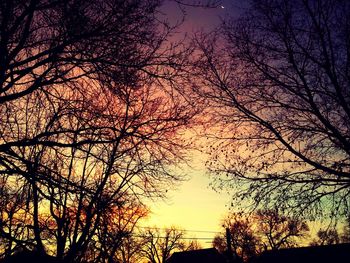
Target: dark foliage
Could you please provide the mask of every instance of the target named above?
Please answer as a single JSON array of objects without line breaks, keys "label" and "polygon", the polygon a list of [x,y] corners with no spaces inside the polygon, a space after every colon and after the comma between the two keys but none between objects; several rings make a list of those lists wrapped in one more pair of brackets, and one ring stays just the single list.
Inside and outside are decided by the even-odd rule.
[{"label": "dark foliage", "polygon": [[213,113],[212,121],[219,124],[212,134],[206,134],[213,141],[210,150],[211,158],[208,162],[208,168],[214,176],[214,185],[218,188],[233,189],[236,203],[247,205],[242,199],[253,205],[253,208],[266,206],[271,207],[277,206],[300,215],[313,217],[317,215],[336,217],[346,215],[349,207],[350,185],[350,45],[349,37],[350,27],[350,8],[349,1],[339,1],[321,0],[304,1],[276,0],[272,1],[256,0],[251,2],[251,7],[237,20],[224,22],[220,28],[211,35],[198,37],[197,42],[200,52],[200,58],[196,61],[194,71],[199,75],[193,86],[200,96],[206,99]]}]

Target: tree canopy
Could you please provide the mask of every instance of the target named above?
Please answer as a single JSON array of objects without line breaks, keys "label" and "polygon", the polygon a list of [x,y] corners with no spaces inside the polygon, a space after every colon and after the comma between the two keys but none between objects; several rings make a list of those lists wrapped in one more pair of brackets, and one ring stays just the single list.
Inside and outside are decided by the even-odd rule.
[{"label": "tree canopy", "polygon": [[193,84],[194,89],[202,98],[206,98],[212,114],[211,119],[217,125],[213,132],[206,135],[212,141],[208,151],[212,155],[207,165],[217,188],[233,189],[235,204],[241,203],[241,198],[247,201],[255,207],[278,207],[303,215],[313,217],[317,215],[337,217],[346,215],[349,207],[350,185],[350,43],[349,39],[350,25],[349,20],[350,6],[348,1],[313,0],[307,1],[273,0],[275,1],[254,0],[248,9],[237,20],[226,20],[214,33],[197,36],[198,57],[194,64],[193,72],[199,76]]},{"label": "tree canopy", "polygon": [[145,197],[163,197],[170,186],[182,179],[181,175],[172,173],[171,165],[183,160],[186,143],[179,138],[179,132],[190,124],[190,120],[196,113],[175,89],[183,62],[189,52],[177,43],[168,41],[173,28],[159,17],[160,0],[137,1],[103,0],[42,0],[20,1],[5,0],[0,3],[0,237],[0,256],[4,257],[24,249],[34,250],[42,254],[48,254],[66,262],[92,262],[114,260],[111,254],[123,238],[127,237],[137,221],[148,213],[143,203]]},{"label": "tree canopy", "polygon": [[227,238],[225,235],[230,235],[230,245],[233,251],[234,257],[238,260],[246,262],[267,250],[277,250],[283,248],[297,247],[309,231],[308,225],[302,220],[284,215],[276,209],[263,210],[259,210],[250,215],[241,213],[229,213],[227,217],[224,218],[222,227],[226,228],[229,233],[216,235],[213,241],[213,246],[218,249],[221,253],[231,256],[228,251]]}]

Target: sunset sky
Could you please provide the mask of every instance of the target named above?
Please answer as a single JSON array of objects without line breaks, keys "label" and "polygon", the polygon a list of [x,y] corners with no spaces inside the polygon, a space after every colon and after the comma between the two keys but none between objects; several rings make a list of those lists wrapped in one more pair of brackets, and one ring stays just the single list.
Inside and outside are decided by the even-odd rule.
[{"label": "sunset sky", "polygon": [[[350,0],[124,0],[33,0],[23,1],[1,0],[0,9],[0,262],[29,262],[66,263],[81,262],[166,263],[180,255],[210,258],[209,252],[226,262],[252,262],[264,260],[266,254],[280,256],[292,254],[292,262],[318,262],[327,254],[330,262],[343,251],[346,259],[350,256],[350,44]],[[320,260],[310,260],[315,254]]]},{"label": "sunset sky", "polygon": [[[230,210],[235,210],[231,205],[232,194],[225,192],[217,192],[212,189],[210,185],[211,181],[204,165],[205,158],[194,151],[191,155],[193,168],[187,168],[186,173],[190,179],[182,184],[175,190],[169,190],[168,200],[151,202],[150,204],[151,214],[143,225],[150,227],[156,227],[161,229],[173,226],[186,230],[186,238],[198,238],[203,247],[212,247],[212,239],[216,233],[224,231],[221,222]],[[215,28],[220,22],[222,18],[232,17],[236,17],[245,10],[244,1],[232,0],[221,0],[222,5],[217,8],[210,9],[186,7],[186,19],[179,31],[179,35],[186,33],[190,35],[201,30],[209,31]],[[174,2],[166,1],[164,7],[164,15],[172,21],[176,21],[182,15]],[[314,236],[324,223],[319,221],[309,222],[310,232],[310,237]]]},{"label": "sunset sky", "polygon": [[[169,192],[169,199],[166,201],[159,201],[150,203],[152,213],[148,219],[143,223],[151,227],[156,226],[160,228],[164,228],[173,226],[187,230],[187,237],[195,237],[199,239],[204,246],[211,247],[211,238],[216,234],[212,232],[222,231],[220,224],[222,218],[227,212],[230,197],[224,193],[220,194],[212,190],[209,185],[210,181],[203,166],[192,169],[188,168],[187,172],[191,179],[181,184],[177,190],[173,190]],[[194,161],[200,162],[197,157],[193,156]]]},{"label": "sunset sky", "polygon": [[[204,167],[203,157],[194,151],[190,156],[193,159],[192,168],[187,168],[185,172],[189,176],[189,180],[184,182],[175,190],[169,191],[169,199],[165,201],[158,201],[150,203],[152,213],[148,219],[144,223],[146,226],[163,228],[175,226],[181,229],[187,230],[187,237],[196,237],[201,243],[203,247],[211,247],[211,241],[216,232],[223,231],[221,224],[221,220],[229,210],[230,196],[226,193],[219,193],[214,191],[209,185],[211,181]],[[232,0],[223,0],[222,6],[213,9],[195,8],[186,8],[187,15],[186,20],[179,34],[186,32],[190,34],[202,30],[209,31],[219,24],[220,19],[228,15],[235,15],[240,10],[238,1]],[[174,21],[182,14],[175,3],[166,2],[164,6],[164,13]]]},{"label": "sunset sky", "polygon": [[[149,203],[151,214],[142,224],[147,227],[156,227],[162,229],[174,226],[180,229],[186,230],[186,238],[197,238],[203,247],[212,247],[212,238],[219,232],[223,232],[222,221],[229,211],[234,209],[231,205],[232,194],[225,192],[215,192],[210,185],[212,181],[205,167],[205,157],[201,156],[198,152],[193,152],[189,155],[192,159],[191,167],[186,167],[185,172],[189,179],[181,184],[175,189],[169,191],[167,200],[157,200]],[[244,12],[244,2],[235,0],[222,0],[222,6],[212,9],[186,7],[186,19],[179,31],[179,35],[186,33],[190,35],[200,30],[209,31],[216,27],[220,22],[221,18],[236,17],[240,13]],[[175,2],[166,1],[163,7],[164,11],[164,15],[172,21],[178,20],[182,14]],[[310,236],[314,235],[321,226],[319,222],[315,222],[309,224],[310,230]]]}]

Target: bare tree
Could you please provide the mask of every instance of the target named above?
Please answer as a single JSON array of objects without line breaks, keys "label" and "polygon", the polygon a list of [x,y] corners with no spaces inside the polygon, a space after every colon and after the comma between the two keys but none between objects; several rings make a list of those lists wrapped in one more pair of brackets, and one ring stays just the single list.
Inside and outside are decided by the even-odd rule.
[{"label": "bare tree", "polygon": [[[231,236],[231,245],[235,258],[246,262],[260,253],[265,250],[275,250],[284,248],[297,246],[301,239],[305,237],[309,230],[308,226],[304,221],[286,216],[279,213],[277,209],[272,210],[259,210],[249,215],[240,213],[230,213],[223,223],[223,228],[228,228]],[[219,250],[223,254],[227,253],[227,243],[226,234],[223,233],[216,236],[213,241],[213,246]]]},{"label": "bare tree", "polygon": [[323,0],[301,1],[279,0],[275,1],[253,0],[250,8],[240,19],[233,21],[225,21],[217,31],[210,35],[198,37],[196,41],[200,51],[193,71],[198,77],[193,84],[194,88],[211,107],[212,121],[219,124],[213,135],[207,134],[213,141],[210,151],[212,157],[208,162],[209,172],[218,174],[217,187],[233,188],[237,202],[241,198],[252,201],[255,207],[266,205],[272,207],[276,206],[296,212],[307,212],[311,216],[328,214],[334,217],[346,215],[349,206],[350,182],[350,99],[349,16],[350,6],[348,1],[337,1]]},{"label": "bare tree", "polygon": [[141,262],[143,258],[142,251],[145,241],[142,237],[136,236],[138,232],[134,232],[134,235],[130,235],[125,238],[123,238],[122,243],[118,248],[116,256],[119,261],[117,262],[128,263],[134,263]]},{"label": "bare tree", "polygon": [[280,214],[276,208],[272,210],[258,210],[256,213],[256,227],[263,245],[264,249],[268,249],[275,250],[282,248],[286,248],[293,247],[297,246],[301,239],[305,237],[309,230],[308,225],[303,221],[299,219],[295,218],[291,218]]},{"label": "bare tree", "polygon": [[[241,214],[237,213],[232,213],[224,220],[223,225],[224,229],[228,228],[231,236],[231,245],[235,258],[245,262],[259,253],[260,249],[260,240],[258,235],[254,227],[254,221],[250,218]],[[213,241],[213,246],[218,249],[218,251],[224,254],[228,252],[227,247],[228,249],[226,233],[221,234],[216,236]],[[232,257],[229,254],[228,257]]]},{"label": "bare tree", "polygon": [[148,214],[148,211],[143,204],[138,204],[137,200],[123,196],[124,201],[117,204],[117,206],[110,206],[107,212],[103,214],[101,221],[98,226],[94,240],[96,242],[90,242],[87,253],[86,252],[83,261],[86,262],[121,262],[125,263],[136,262],[132,261],[141,248],[142,242],[143,241],[137,240],[133,237],[137,223]]},{"label": "bare tree", "polygon": [[316,237],[310,242],[310,245],[316,246],[323,245],[329,245],[343,243],[349,243],[350,239],[350,224],[349,215],[342,224],[339,224],[343,227],[341,228],[337,228],[337,225],[329,226],[326,228],[320,228],[317,233]]},{"label": "bare tree", "polygon": [[[187,143],[179,138],[178,131],[186,127],[195,112],[174,88],[180,75],[179,70],[187,52],[175,43],[169,44],[167,40],[172,28],[156,17],[160,1],[129,1],[34,0],[30,1],[1,1],[0,7],[0,175],[1,203],[8,204],[1,207],[0,238],[4,245],[4,256],[10,256],[19,245],[42,254],[51,254],[61,260],[78,262],[92,251],[102,254],[114,252],[121,239],[129,235],[130,228],[139,219],[132,214],[128,223],[128,212],[132,201],[138,207],[143,207],[142,199],[146,197],[163,197],[167,188],[182,177],[172,173],[170,167],[183,159],[183,150]],[[118,218],[128,226],[127,231],[117,224]],[[112,259],[101,257],[104,261]]]},{"label": "bare tree", "polygon": [[[9,176],[1,178],[0,189],[0,244],[0,253],[1,257],[9,256],[12,252],[14,247],[16,246],[19,248],[28,246],[28,242],[22,239],[25,234],[25,226],[28,222],[28,216],[26,210],[28,203],[26,202],[27,198],[26,188],[19,187],[15,189],[8,186],[10,180]],[[21,184],[18,181],[13,183]]]},{"label": "bare tree", "polygon": [[164,232],[157,228],[149,229],[142,235],[145,240],[144,246],[142,250],[143,256],[152,263],[165,263],[168,258],[170,257],[173,252],[186,250],[186,243],[184,240],[185,232],[174,227],[164,230]]},{"label": "bare tree", "polygon": [[334,229],[320,229],[317,233],[317,238],[313,240],[310,244],[310,245],[315,246],[326,245],[339,244],[340,242],[340,238],[337,229],[333,228]]},{"label": "bare tree", "polygon": [[344,243],[350,243],[350,215],[348,215],[344,224],[342,236],[341,234],[341,241]]},{"label": "bare tree", "polygon": [[197,239],[193,239],[189,241],[188,241],[185,248],[186,251],[189,251],[202,249],[202,246]]},{"label": "bare tree", "polygon": [[[103,107],[102,93],[96,98],[101,108],[96,109],[101,112],[97,115],[94,108],[89,108],[88,120],[82,123],[73,121],[68,124],[84,128],[87,122],[96,123],[105,127],[105,134],[98,133],[84,134],[84,139],[91,140],[78,147],[32,147],[30,152],[24,151],[17,155],[20,161],[25,160],[28,166],[21,167],[15,166],[17,174],[12,174],[10,178],[19,178],[16,185],[8,183],[8,187],[19,187],[28,191],[25,202],[29,204],[25,209],[28,219],[26,226],[28,236],[22,236],[21,240],[29,243],[38,250],[46,251],[56,246],[54,253],[58,258],[68,260],[79,260],[90,246],[91,242],[98,242],[98,246],[103,245],[102,251],[116,250],[118,243],[126,234],[122,230],[115,232],[113,248],[108,247],[111,242],[107,234],[113,235],[113,221],[107,221],[120,207],[122,212],[126,213],[125,205],[132,200],[139,202],[143,197],[155,197],[164,196],[166,190],[164,186],[176,181],[180,178],[169,172],[167,166],[171,165],[180,155],[180,144],[173,141],[175,137],[174,131],[183,125],[178,122],[182,117],[169,104],[165,106],[159,104],[160,96],[152,97],[153,92],[151,87],[124,90],[127,99],[123,102],[124,97],[115,98],[108,92],[104,94],[108,107]],[[17,242],[4,225],[4,236]],[[79,138],[78,136],[71,139],[73,146]],[[99,144],[99,140],[105,141]],[[93,139],[98,136],[98,140]]]}]

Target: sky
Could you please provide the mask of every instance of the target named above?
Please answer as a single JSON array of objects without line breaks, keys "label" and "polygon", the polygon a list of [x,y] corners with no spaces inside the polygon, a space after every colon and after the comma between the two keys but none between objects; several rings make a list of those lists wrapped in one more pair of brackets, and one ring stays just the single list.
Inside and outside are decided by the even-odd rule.
[{"label": "sky", "polygon": [[[190,34],[199,30],[210,30],[216,27],[220,22],[224,18],[228,16],[232,17],[236,15],[241,12],[244,5],[242,1],[234,0],[221,0],[221,4],[216,8],[182,7],[186,14],[184,23],[181,29],[183,31]],[[174,2],[170,0],[165,1],[161,9],[165,16],[169,21],[173,22],[181,20],[183,14],[180,9],[178,5]],[[201,2],[205,3],[206,0],[199,1],[183,0],[183,2]]]},{"label": "sky", "polygon": [[204,166],[200,164],[200,155],[194,155],[192,158],[197,167],[188,168],[186,172],[191,178],[187,181],[182,183],[177,190],[173,190],[169,191],[168,200],[162,201],[158,201],[149,203],[151,214],[144,224],[151,227],[167,228],[173,226],[186,230],[186,237],[194,237],[198,239],[204,247],[211,247],[211,241],[217,232],[222,232],[221,222],[223,217],[227,214],[230,201],[230,196],[226,194],[216,192],[210,188],[210,177],[206,172]]},{"label": "sky", "polygon": [[[205,169],[202,156],[193,152],[192,156],[193,168],[187,168],[186,173],[190,176],[189,180],[183,183],[177,189],[169,192],[169,199],[166,201],[158,201],[150,203],[151,214],[148,219],[143,224],[150,227],[166,228],[172,226],[186,230],[187,237],[193,237],[197,238],[204,248],[212,246],[211,241],[217,232],[224,232],[221,223],[224,217],[228,214],[232,196],[226,193],[218,193],[211,189],[210,184],[211,180]],[[180,34],[186,33],[190,35],[200,30],[209,31],[213,29],[219,24],[221,19],[228,16],[233,17],[237,17],[239,13],[243,12],[244,8],[248,1],[228,0],[222,0],[221,4],[216,8],[209,9],[199,8],[186,8],[186,19],[181,28]],[[166,1],[163,8],[164,16],[168,17],[171,22],[177,21],[182,14],[174,2]],[[321,226],[321,222],[314,222],[309,224],[310,230],[310,236],[314,236],[317,231]]]},{"label": "sky", "polygon": [[[235,207],[231,207],[232,196],[228,193],[224,192],[217,192],[212,189],[211,186],[212,179],[210,178],[205,166],[205,156],[195,151],[191,151],[188,157],[192,159],[191,167],[182,168],[186,170],[181,170],[181,174],[185,173],[188,177],[188,179],[174,189],[169,189],[168,194],[168,199],[164,200],[160,200],[148,201],[147,205],[148,205],[151,211],[149,217],[142,222],[144,227],[155,227],[163,229],[173,227],[186,231],[186,237],[196,239],[202,244],[203,248],[212,247],[212,241],[215,235],[220,232],[223,233],[222,221],[225,216],[230,212],[230,209],[235,209]],[[174,1],[176,0],[164,0],[165,2],[163,9],[163,14],[164,18],[168,18],[170,22],[174,22],[177,20],[181,20],[181,15],[186,14],[186,19],[184,23],[178,30],[178,35],[182,38],[185,33],[189,35],[197,32],[202,30],[206,31],[210,31],[219,25],[220,21],[228,16],[235,17],[244,10],[244,6],[248,0],[244,1],[234,0],[221,0],[221,4],[220,4],[215,8],[203,8],[185,7],[187,12],[182,13],[178,5]],[[30,100],[29,104],[22,105],[17,109],[20,111],[23,105],[33,108],[25,112],[20,116],[12,121],[12,117],[9,112],[7,117],[8,123],[8,127],[12,128],[14,122],[14,126],[22,127],[22,121],[21,119],[25,119],[24,124],[29,131],[24,131],[25,135],[32,132],[28,124],[31,120],[30,115],[36,113],[36,109],[39,112],[40,105],[36,107],[33,106],[37,98],[41,99],[40,95],[39,97],[34,96],[35,100]],[[48,219],[48,227],[52,226],[49,216],[49,212],[46,213],[45,209],[50,206],[47,205],[49,201],[56,206],[57,203],[57,209],[52,210],[50,214],[59,213],[61,211],[59,207],[62,202],[54,202],[56,197],[56,190],[49,190],[51,196],[52,194],[52,198],[47,199],[45,194],[39,191],[39,195],[43,195],[44,199],[39,201],[34,199],[33,203],[41,204],[42,201],[43,205],[44,206],[40,206],[39,212],[43,211],[44,216],[39,218],[44,222],[42,225],[46,224],[46,219]],[[102,181],[99,179],[100,177],[98,175],[96,183],[101,182],[102,186],[98,185],[98,190],[96,196],[102,198],[98,198],[97,207],[100,207],[100,203],[106,199],[103,191],[104,191],[103,187],[105,186],[107,181],[103,179]],[[88,200],[91,204],[91,210],[87,209],[87,214],[95,214],[96,208],[94,200],[90,201]],[[75,179],[75,175],[68,172],[68,182],[63,181],[68,188],[71,177]],[[51,247],[50,237],[44,234],[45,240],[45,245],[48,244],[48,247]],[[105,171],[100,171],[99,167],[95,168],[95,162],[93,162],[91,171],[95,172],[96,171],[101,173]],[[21,82],[21,77],[19,77],[19,88],[21,94],[22,90],[22,84],[25,90],[26,85]],[[37,70],[35,69],[33,72],[33,81],[35,84],[37,79],[36,74]],[[82,182],[82,186],[83,188],[86,180],[89,185],[90,181],[89,177],[85,177],[85,171],[83,178],[88,178]],[[51,54],[48,59],[43,59],[49,61],[49,64],[56,63],[55,59],[51,60]],[[56,100],[54,100],[52,113],[56,113]],[[24,139],[28,139],[28,145],[26,142],[23,146],[30,145],[32,140],[26,136]],[[3,187],[7,192],[7,182],[6,180],[2,182]],[[109,187],[113,186],[114,178],[107,182]],[[29,182],[34,185],[31,187],[35,190],[36,182],[34,179]],[[31,208],[30,203],[31,205],[29,198],[27,204],[25,211]],[[80,190],[82,191],[77,191],[77,194],[84,195],[86,191]],[[76,225],[81,221],[79,215],[73,218],[77,218]],[[36,131],[34,128],[33,137],[38,131],[39,135],[34,138],[34,139],[40,135],[40,130]],[[69,206],[67,211],[74,211],[74,202],[71,209]],[[18,130],[18,138],[22,137],[22,131]],[[128,180],[124,181],[125,177],[122,181],[121,186],[130,181]],[[205,2],[210,0],[188,0],[190,1],[194,1],[196,2],[201,1]],[[28,85],[35,86],[31,81],[32,80],[28,80]],[[23,56],[24,61],[22,65],[26,64],[25,60],[29,59],[25,56]],[[16,181],[10,180],[9,186],[12,187],[12,183]],[[119,210],[114,210],[112,206],[112,216],[115,211],[119,212]],[[96,100],[92,99],[92,105],[95,101],[99,101],[97,96]],[[120,136],[123,140],[124,136],[123,130]],[[111,170],[107,169],[106,174],[108,177],[110,171]],[[44,179],[39,179],[38,184],[41,184]],[[61,192],[60,189],[57,193],[58,196],[61,196]],[[39,241],[40,241],[40,231],[34,231],[35,233],[39,233]],[[38,125],[41,126],[41,120],[39,117]],[[62,161],[62,165],[63,169],[65,168],[64,161]],[[34,223],[34,229],[41,230],[35,225]],[[131,176],[133,171],[134,167],[130,169]],[[108,218],[102,222],[109,222],[109,218]],[[102,109],[103,112],[103,105],[96,110]],[[22,207],[19,213],[22,217]],[[37,242],[39,248],[42,242],[38,242]],[[15,60],[18,58],[14,58],[14,64],[18,63]],[[47,114],[45,110],[45,115],[50,115],[49,110]],[[34,49],[38,51],[38,49],[34,44]],[[36,56],[37,52],[34,50],[34,57]],[[21,186],[20,191],[26,189]],[[5,141],[4,150],[6,147],[7,141]],[[36,215],[40,213],[34,213],[34,220]],[[29,75],[24,73],[24,78]],[[29,49],[31,49],[31,45],[28,43]],[[19,56],[21,56],[23,52],[19,52]],[[11,148],[12,147],[11,140],[9,144]],[[9,192],[9,196],[11,196],[13,192]],[[71,196],[70,191],[67,196],[69,197]],[[66,215],[70,216],[72,214],[70,212]],[[8,107],[4,104],[7,112]],[[147,187],[147,182],[145,181],[145,187]],[[77,171],[78,171],[84,168],[78,168]],[[72,36],[76,36],[74,31]],[[48,98],[48,102],[51,102],[50,98]],[[12,134],[9,134],[8,138],[10,138]],[[92,195],[87,194],[87,198]],[[69,200],[67,204],[72,204]],[[14,216],[15,220],[17,220],[17,216]],[[4,138],[8,137],[5,133]],[[29,190],[28,196],[31,197]],[[37,30],[34,30],[34,36]],[[72,74],[73,78],[75,76],[73,72]],[[87,98],[90,98],[90,95],[87,95]],[[29,118],[23,118],[27,116],[28,114]],[[129,175],[129,170],[127,170],[127,174]],[[34,144],[38,143],[33,140]],[[59,179],[55,180],[60,183]],[[179,0],[185,2],[187,0]],[[65,52],[65,48],[61,49]],[[42,102],[43,106],[46,102]],[[23,109],[27,109],[27,107],[23,107]],[[16,108],[13,112],[17,112]],[[21,142],[21,140],[17,140],[17,142]],[[7,198],[8,200],[7,194],[4,200]],[[85,218],[90,219],[86,215]],[[26,216],[23,220],[27,220]],[[40,39],[39,43],[43,42]],[[10,224],[13,221],[9,220]],[[34,61],[33,64],[38,63]],[[62,154],[66,153],[64,150]],[[34,211],[36,206],[34,204]],[[114,223],[113,218],[111,222]],[[23,226],[18,224],[17,224],[17,226]],[[130,105],[126,102],[127,106]],[[68,252],[69,256],[71,251]],[[30,52],[26,53],[30,55]],[[48,52],[42,52],[45,54]],[[18,88],[15,92],[18,92]],[[81,131],[77,131],[77,135],[78,133]],[[97,157],[93,155],[93,158]],[[18,186],[15,183],[14,186]],[[120,193],[119,189],[117,193]],[[74,196],[72,193],[72,199]],[[17,80],[15,79],[14,84]],[[12,95],[17,95],[15,94],[9,94]],[[119,183],[118,179],[116,182]],[[119,205],[118,201],[116,204]],[[5,93],[5,98],[7,95]],[[61,101],[59,99],[58,103]],[[51,164],[49,162],[49,167]],[[89,174],[91,172],[86,172]],[[91,176],[93,177],[93,172]],[[94,222],[99,222],[95,220]],[[38,64],[39,63],[41,65],[39,60]],[[132,162],[134,159],[131,159]],[[88,227],[90,224],[87,224]],[[68,33],[71,31],[67,31]],[[31,62],[28,64],[32,64]],[[40,71],[38,74],[40,75]],[[115,101],[113,99],[111,101]],[[58,172],[60,172],[60,168]],[[46,202],[45,200],[49,200]],[[67,213],[63,213],[64,215]],[[32,59],[36,60],[35,58]],[[69,56],[68,59],[69,62]],[[11,247],[11,241],[10,244]]]},{"label": "sky", "polygon": [[[192,159],[192,168],[187,168],[186,173],[190,178],[188,181],[184,182],[175,190],[169,191],[168,200],[152,202],[149,205],[152,213],[144,223],[145,226],[163,228],[174,226],[186,230],[186,237],[196,237],[203,247],[212,247],[211,242],[216,233],[224,231],[221,225],[222,218],[229,212],[228,206],[231,197],[228,194],[215,192],[210,186],[211,180],[205,169],[202,156],[194,152],[190,156]],[[224,0],[218,8],[211,9],[197,8],[186,8],[186,19],[179,33],[186,33],[190,34],[202,30],[208,31],[213,29],[220,23],[220,19],[228,15],[234,15],[238,12],[237,8],[236,1]],[[164,14],[172,21],[177,21],[181,13],[176,4],[169,2],[165,2],[164,9]]]}]

